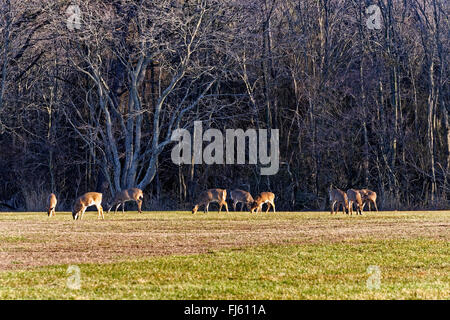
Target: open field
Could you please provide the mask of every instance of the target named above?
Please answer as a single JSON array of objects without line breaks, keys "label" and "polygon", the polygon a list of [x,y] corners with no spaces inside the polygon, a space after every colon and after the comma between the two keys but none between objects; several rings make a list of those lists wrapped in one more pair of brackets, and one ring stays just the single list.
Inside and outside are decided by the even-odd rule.
[{"label": "open field", "polygon": [[[199,213],[195,215],[185,212],[105,214],[105,221],[97,221],[96,211],[85,214],[85,220],[73,222],[70,213],[57,212],[57,217],[47,218],[46,213],[0,213],[0,299],[44,298],[111,299],[368,299],[376,298],[450,299],[450,211],[366,213],[362,216],[332,215],[327,212],[286,212],[251,215],[247,213]],[[77,265],[81,272],[81,290],[71,290],[66,286],[68,265]],[[368,266],[376,266],[380,272],[380,287],[371,289],[365,285],[370,276]]]}]

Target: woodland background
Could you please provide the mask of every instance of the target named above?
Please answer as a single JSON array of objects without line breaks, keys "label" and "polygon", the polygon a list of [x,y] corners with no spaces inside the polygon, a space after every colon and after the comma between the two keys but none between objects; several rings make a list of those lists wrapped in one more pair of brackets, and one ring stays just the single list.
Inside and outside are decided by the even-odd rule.
[{"label": "woodland background", "polygon": [[[380,209],[449,208],[450,180],[449,75],[449,2],[444,0],[188,0],[30,1],[0,0],[0,204],[0,210],[43,210],[49,192],[55,192],[59,199],[59,210],[69,209],[77,196],[88,191],[102,191],[106,202],[119,189],[137,186],[145,190],[144,208],[156,210],[189,208],[195,195],[206,187],[241,188],[254,193],[270,190],[276,194],[277,210],[305,210],[324,209],[328,205],[327,192],[331,184],[342,189],[366,187],[376,191]],[[175,165],[171,160],[171,134],[177,127],[192,130],[193,120],[203,120],[203,128],[276,128],[280,130],[280,170],[276,176],[260,176],[256,165]],[[379,5],[382,15],[382,30],[369,30],[366,9],[371,4]],[[71,31],[66,24],[72,14],[65,11],[72,4],[80,5],[81,26]]]}]

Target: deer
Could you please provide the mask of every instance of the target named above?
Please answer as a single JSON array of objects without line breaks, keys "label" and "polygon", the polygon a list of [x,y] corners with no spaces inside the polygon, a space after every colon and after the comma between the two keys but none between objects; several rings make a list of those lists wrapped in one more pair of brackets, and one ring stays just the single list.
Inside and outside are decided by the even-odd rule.
[{"label": "deer", "polygon": [[198,196],[197,201],[192,210],[192,214],[195,214],[198,210],[199,207],[203,205],[204,207],[204,213],[210,212],[209,211],[209,204],[212,202],[217,202],[219,205],[219,213],[221,212],[222,206],[225,206],[227,213],[229,212],[228,210],[228,206],[226,201],[227,193],[225,189],[210,189],[203,192]]},{"label": "deer", "polygon": [[125,202],[130,201],[135,201],[137,204],[139,213],[142,213],[141,206],[142,208],[143,196],[143,192],[141,189],[137,188],[129,188],[131,189],[126,189],[116,193],[111,205],[110,206],[108,212],[109,213],[113,206],[116,205],[115,212],[116,214],[118,209],[122,204],[122,211],[124,214],[124,210]]},{"label": "deer", "polygon": [[98,219],[103,218],[104,220],[103,209],[101,205],[102,199],[102,193],[94,192],[88,192],[81,196],[75,201],[74,206],[72,211],[72,215],[74,220],[78,220],[78,217],[81,221],[85,212],[87,207],[95,205],[98,211]]},{"label": "deer", "polygon": [[363,207],[362,199],[361,195],[359,191],[354,189],[351,189],[347,190],[347,195],[349,206],[349,211],[352,216],[353,208],[353,203],[356,203],[357,209],[357,214],[362,215],[362,205]]},{"label": "deer", "polygon": [[376,203],[376,199],[377,197],[376,192],[373,191],[368,189],[361,189],[359,191],[361,195],[363,203],[361,210],[363,210],[364,207],[367,203],[369,207],[369,211],[371,211],[371,207],[370,205],[372,202],[374,206],[377,212],[378,212],[377,206]]},{"label": "deer", "polygon": [[335,213],[334,212],[334,206],[337,202],[336,215],[339,208],[339,204],[342,204],[342,209],[344,214],[346,209],[347,213],[349,209],[348,199],[347,194],[343,191],[339,189],[330,189],[329,191],[329,195],[331,206],[331,214]]},{"label": "deer", "polygon": [[256,213],[257,213],[262,210],[262,206],[265,202],[266,203],[268,204],[266,212],[267,214],[271,206],[273,207],[273,211],[275,214],[275,203],[274,205],[275,194],[271,192],[261,192],[255,199],[252,204],[250,209],[250,213],[253,213],[256,209]]},{"label": "deer", "polygon": [[249,192],[238,189],[235,189],[230,192],[230,196],[233,202],[233,207],[235,212],[238,203],[241,203],[241,212],[245,203],[245,206],[246,204],[248,210],[250,210],[250,206],[255,201]]},{"label": "deer", "polygon": [[57,199],[55,194],[53,193],[51,193],[48,198],[48,201],[47,199],[49,209],[48,210],[48,216],[50,217],[55,215],[55,208],[57,203]]}]

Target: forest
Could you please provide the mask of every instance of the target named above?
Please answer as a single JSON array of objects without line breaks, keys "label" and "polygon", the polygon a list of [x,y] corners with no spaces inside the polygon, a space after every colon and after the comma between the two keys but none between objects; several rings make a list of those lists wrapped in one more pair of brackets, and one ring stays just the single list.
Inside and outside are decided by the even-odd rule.
[{"label": "forest", "polygon": [[[94,0],[80,1],[0,0],[0,210],[39,211],[45,209],[47,196],[52,192],[58,195],[58,210],[70,210],[75,198],[88,191],[102,192],[106,201],[121,189],[136,187],[144,190],[144,210],[190,209],[196,196],[208,188],[239,188],[255,194],[268,190],[276,194],[277,211],[323,210],[329,207],[328,191],[331,185],[344,190],[366,188],[377,191],[379,208],[383,210],[448,209],[450,204],[449,41],[449,0]],[[225,133],[227,129],[277,129],[279,133],[279,169],[275,175],[261,175],[260,164],[221,164],[193,163],[173,163],[171,153],[175,143],[170,138],[177,129],[185,129],[194,134],[194,121],[201,121],[204,129],[213,128]]]}]

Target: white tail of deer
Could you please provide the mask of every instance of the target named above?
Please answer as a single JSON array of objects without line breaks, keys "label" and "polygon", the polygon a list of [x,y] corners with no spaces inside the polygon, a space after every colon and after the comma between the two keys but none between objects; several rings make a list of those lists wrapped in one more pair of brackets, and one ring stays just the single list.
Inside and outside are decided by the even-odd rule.
[{"label": "white tail of deer", "polygon": [[350,215],[353,211],[353,203],[356,203],[357,209],[357,214],[362,215],[362,205],[363,207],[362,199],[361,195],[359,191],[354,189],[349,189],[348,191],[347,189],[347,194],[349,206]]},{"label": "white tail of deer", "polygon": [[222,189],[209,189],[209,190],[202,192],[199,196],[195,205],[192,210],[192,213],[195,214],[198,210],[199,207],[203,205],[204,207],[204,213],[209,212],[209,204],[212,202],[217,202],[219,205],[219,213],[221,212],[222,206],[225,206],[227,213],[229,212],[228,210],[228,206],[226,200],[227,193],[226,190]]},{"label": "white tail of deer", "polygon": [[230,196],[233,202],[233,207],[235,212],[238,203],[241,203],[241,212],[245,203],[245,206],[246,204],[248,210],[250,210],[250,207],[254,200],[250,193],[239,189],[235,189],[235,190],[230,191]]},{"label": "white tail of deer", "polygon": [[122,211],[124,214],[124,210],[125,202],[130,201],[135,201],[137,204],[139,213],[142,213],[141,209],[143,200],[143,192],[141,189],[137,188],[132,188],[124,190],[123,190],[117,193],[116,194],[109,208],[108,213],[109,213],[113,206],[116,205],[115,212],[116,213],[121,204],[122,206]]},{"label": "white tail of deer", "polygon": [[48,198],[48,216],[50,217],[55,215],[55,208],[57,204],[57,199],[55,194],[53,193],[51,193]]},{"label": "white tail of deer", "polygon": [[373,191],[368,189],[361,189],[359,191],[361,195],[363,204],[362,206],[362,210],[367,203],[369,207],[369,211],[371,211],[371,203],[373,204],[377,212],[378,212],[376,201],[377,196],[376,192]]},{"label": "white tail of deer", "polygon": [[76,200],[72,211],[73,219],[76,220],[79,218],[81,220],[83,217],[85,210],[86,212],[87,207],[95,205],[98,211],[98,219],[102,218],[104,220],[103,209],[101,205],[102,199],[102,193],[93,192],[89,192],[81,196]]},{"label": "white tail of deer", "polygon": [[266,212],[267,214],[271,206],[273,207],[273,212],[277,212],[275,210],[275,206],[274,202],[275,194],[271,192],[262,192],[256,197],[251,206],[250,211],[252,214],[256,209],[256,213],[257,213],[262,210],[262,206],[265,202],[266,203],[268,204]]},{"label": "white tail of deer", "polygon": [[[329,197],[331,205],[331,214],[332,214],[336,212],[336,215],[340,204],[342,205],[342,210],[344,214],[347,209],[348,213],[349,207],[347,194],[343,191],[339,189],[330,189],[329,192]],[[335,204],[337,204],[337,207],[335,212],[334,209]]]}]

